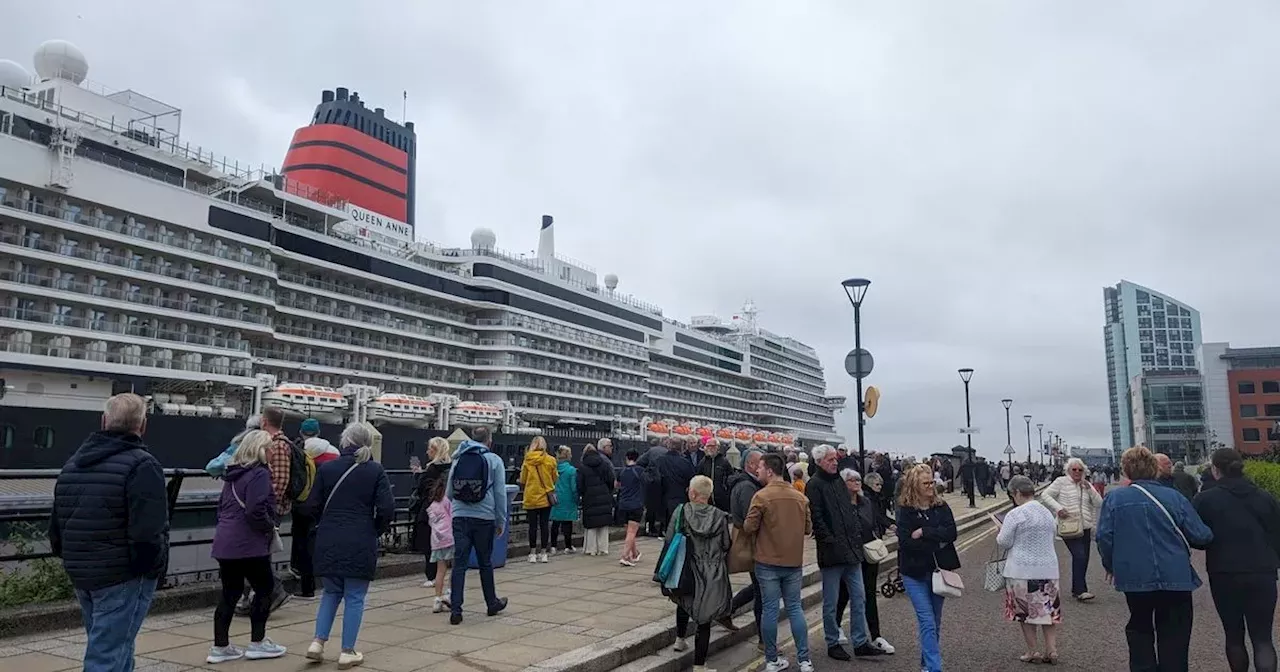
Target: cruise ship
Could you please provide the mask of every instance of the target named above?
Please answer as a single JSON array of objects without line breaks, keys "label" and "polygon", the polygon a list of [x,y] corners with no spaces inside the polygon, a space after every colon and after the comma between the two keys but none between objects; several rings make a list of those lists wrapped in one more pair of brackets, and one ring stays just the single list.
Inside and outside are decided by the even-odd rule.
[{"label": "cruise ship", "polygon": [[264,404],[284,407],[294,422],[317,417],[330,435],[345,421],[368,420],[382,431],[383,460],[399,468],[432,437],[458,426],[490,425],[513,446],[538,433],[575,445],[604,436],[639,442],[656,436],[705,434],[727,444],[777,447],[839,441],[832,417],[846,400],[829,394],[815,349],[760,328],[752,304],[728,322],[701,316],[684,323],[664,317],[660,308],[619,291],[617,277],[555,254],[555,218],[536,218],[537,252],[503,252],[492,230],[478,228],[465,248],[425,242],[415,223],[416,134],[412,122],[396,122],[344,87],[323,92],[310,123],[296,130],[280,171],[252,168],[187,142],[181,132],[182,110],[131,90],[115,91],[89,82],[87,58],[73,45],[56,39],[38,47],[33,74],[15,61],[0,61],[0,468],[58,467],[98,423],[105,398],[129,390],[149,399],[148,440],[166,466],[200,467]]}]

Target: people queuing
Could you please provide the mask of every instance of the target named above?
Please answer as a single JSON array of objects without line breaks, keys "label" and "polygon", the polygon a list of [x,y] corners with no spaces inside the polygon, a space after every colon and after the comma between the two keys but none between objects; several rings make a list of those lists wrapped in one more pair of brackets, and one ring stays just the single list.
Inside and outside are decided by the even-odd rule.
[{"label": "people queuing", "polygon": [[625,455],[625,466],[618,474],[617,480],[618,496],[617,505],[620,519],[625,522],[626,532],[624,544],[619,563],[624,566],[633,567],[643,556],[638,549],[637,538],[640,526],[644,516],[645,487],[643,470],[636,464],[639,457],[638,451],[632,450]]},{"label": "people queuing", "polygon": [[508,600],[497,596],[492,561],[495,538],[501,536],[508,525],[508,508],[505,487],[505,469],[501,458],[490,450],[491,434],[487,427],[477,427],[472,432],[472,438],[461,443],[455,452],[447,483],[446,495],[452,503],[454,553],[450,590],[451,625],[462,624],[466,572],[474,552],[480,578],[487,616],[496,616],[507,608]]},{"label": "people queuing", "polygon": [[584,449],[577,475],[580,506],[582,513],[582,524],[585,530],[584,553],[589,556],[609,555],[609,528],[614,520],[613,495],[616,484],[612,468],[594,445],[588,444]]},{"label": "people queuing", "polygon": [[685,566],[687,570],[675,589],[662,588],[676,605],[676,639],[673,649],[678,652],[687,651],[689,626],[694,624],[694,672],[704,672],[709,649],[711,624],[729,614],[732,599],[727,560],[727,554],[731,545],[730,522],[727,514],[710,503],[714,490],[713,480],[706,475],[696,475],[690,482],[687,493],[689,501],[676,509],[668,523],[667,543],[677,532],[685,536]]},{"label": "people queuing", "polygon": [[[1007,621],[1019,623],[1027,650],[1018,658],[1023,662],[1056,664],[1059,660],[1056,626],[1062,621],[1059,593],[1059,565],[1054,543],[1057,530],[1054,514],[1045,506],[1035,501],[1035,484],[1028,477],[1020,475],[1011,478],[1008,487],[1016,505],[1002,520],[995,520],[998,531],[996,542],[999,547],[1008,551],[1003,571],[1005,583],[1004,615]],[[1039,649],[1037,629],[1043,636],[1045,648]]]},{"label": "people queuing", "polygon": [[[896,530],[893,520],[885,514],[876,500],[867,494],[867,488],[883,487],[881,474],[873,471],[864,478],[854,469],[843,469],[840,475],[860,518],[860,537],[858,541],[865,551],[861,567],[865,599],[865,614],[870,645],[885,654],[895,654],[895,649],[882,635],[879,616],[876,582],[880,572],[880,561],[873,556],[875,549],[868,550],[868,546],[873,546],[880,542],[878,548],[888,549],[883,545],[882,538],[887,532]],[[842,582],[836,606],[836,625],[840,626],[850,598],[847,585]],[[849,641],[841,630],[842,639]]]},{"label": "people queuing", "polygon": [[[556,501],[552,506],[550,511],[551,531],[550,543],[553,553],[573,554],[576,550],[573,544],[573,526],[578,519],[579,501],[577,470],[572,463],[572,449],[568,446],[561,445],[556,450],[557,470],[557,477],[555,489]],[[557,539],[563,535],[563,547],[557,547]]]},{"label": "people queuing", "polygon": [[556,488],[559,476],[558,461],[547,453],[546,439],[538,435],[533,439],[522,460],[518,482],[523,488],[523,506],[528,524],[529,544],[529,563],[548,562],[551,545],[550,540],[550,519],[552,506],[558,501]]},{"label": "people queuing", "polygon": [[414,468],[416,479],[414,493],[409,506],[409,513],[414,521],[413,534],[413,544],[416,550],[424,555],[424,573],[426,578],[422,587],[433,588],[440,579],[438,561],[432,559],[434,554],[433,541],[435,537],[431,523],[429,510],[437,484],[443,484],[448,476],[452,463],[452,451],[447,440],[442,437],[434,437],[428,441],[427,450],[428,463],[423,467]]}]

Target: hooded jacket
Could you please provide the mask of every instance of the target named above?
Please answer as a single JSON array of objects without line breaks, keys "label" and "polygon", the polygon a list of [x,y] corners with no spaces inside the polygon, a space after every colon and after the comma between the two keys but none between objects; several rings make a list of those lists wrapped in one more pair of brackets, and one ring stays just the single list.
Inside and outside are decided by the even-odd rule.
[{"label": "hooded jacket", "polygon": [[389,480],[382,465],[372,459],[356,464],[353,449],[344,446],[338,459],[329,462],[318,468],[314,485],[304,507],[316,520],[314,551],[314,575],[323,577],[373,580],[376,570],[379,535],[387,531],[395,514],[395,504]]},{"label": "hooded jacket", "polygon": [[[691,566],[694,585],[692,593],[671,597],[673,601],[688,614],[691,620],[698,624],[708,624],[729,614],[733,592],[730,584],[727,561],[727,554],[731,544],[729,517],[722,511],[708,504],[688,503],[682,506],[680,531],[686,535],[686,565]],[[668,543],[676,531],[673,524],[667,531],[666,540]]]},{"label": "hooded jacket", "polygon": [[713,484],[713,492],[710,503],[717,508],[727,513],[730,509],[730,494],[728,484],[729,478],[736,472],[723,454],[718,453],[713,456],[705,456],[696,468],[696,472],[711,479]]},{"label": "hooded jacket", "polygon": [[[507,529],[509,507],[506,500],[505,467],[500,457],[492,452],[485,445],[472,440],[467,440],[462,442],[454,453],[446,487],[446,495],[452,502],[454,518],[466,518],[494,522],[499,529]],[[474,504],[457,500],[454,496],[453,487],[453,475],[459,460],[465,453],[486,451],[484,457],[490,469],[489,480],[489,491],[483,500]]]},{"label": "hooded jacket", "polygon": [[224,560],[261,557],[272,555],[270,548],[277,522],[275,502],[270,480],[270,472],[265,465],[257,464],[251,467],[232,465],[225,472],[222,491],[219,497],[215,530],[211,553],[213,559]]},{"label": "hooded jacket", "polygon": [[584,528],[591,529],[606,527],[613,523],[613,495],[614,483],[612,479],[612,470],[603,456],[597,450],[583,453],[580,467],[577,471],[578,489],[582,511],[582,523]]},{"label": "hooded jacket", "polygon": [[728,485],[730,492],[730,512],[732,524],[737,527],[742,527],[751,505],[751,501],[754,496],[763,486],[755,477],[744,471],[739,471],[729,478]]},{"label": "hooded jacket", "polygon": [[1217,481],[1215,487],[1205,490],[1194,498],[1193,506],[1203,521],[1213,531],[1213,539],[1206,549],[1206,570],[1210,575],[1228,573],[1268,573],[1274,575],[1280,567],[1280,505],[1274,497],[1243,477],[1227,477]]},{"label": "hooded jacket", "polygon": [[117,585],[140,577],[157,578],[164,574],[168,558],[168,499],[163,471],[140,436],[133,433],[101,431],[90,435],[64,466],[55,484],[53,510],[49,532],[52,554],[62,558],[64,567],[76,587],[88,591]]},{"label": "hooded jacket", "polygon": [[558,476],[555,487],[558,502],[551,508],[550,519],[554,521],[576,521],[578,517],[578,488],[577,469],[567,461],[561,461],[556,465]]},{"label": "hooded jacket", "polygon": [[808,498],[817,553],[817,560],[820,567],[860,564],[863,560],[861,517],[841,476],[819,469],[807,485],[806,494]]},{"label": "hooded jacket", "polygon": [[547,494],[555,490],[559,475],[556,458],[550,456],[542,449],[530,449],[524,456],[521,467],[519,482],[524,487],[523,500],[523,508],[527,510],[548,508],[550,504]]}]

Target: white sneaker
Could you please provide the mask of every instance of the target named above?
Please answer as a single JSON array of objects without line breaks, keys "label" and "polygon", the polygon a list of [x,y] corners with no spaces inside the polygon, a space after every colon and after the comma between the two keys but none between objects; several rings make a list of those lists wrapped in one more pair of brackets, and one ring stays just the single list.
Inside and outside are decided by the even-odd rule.
[{"label": "white sneaker", "polygon": [[799,668],[800,672],[814,672],[814,664],[810,661],[799,661]]},{"label": "white sneaker", "polygon": [[677,652],[686,652],[689,648],[688,642],[686,638],[681,638],[677,637],[672,649]]},{"label": "white sneaker", "polygon": [[324,643],[313,640],[308,647],[305,656],[308,660],[323,662]]},{"label": "white sneaker", "polygon": [[432,612],[435,613],[441,613],[450,608],[451,607],[448,597],[436,597],[434,601]]},{"label": "white sneaker", "polygon": [[776,660],[771,662],[767,662],[765,669],[766,672],[780,672],[783,670],[789,669],[790,665],[788,659],[780,657]]},{"label": "white sneaker", "polygon": [[248,659],[253,660],[277,658],[284,656],[287,652],[287,648],[281,645],[276,644],[268,638],[264,638],[261,642],[255,643],[251,642],[246,651],[244,656]]},{"label": "white sneaker", "polygon": [[347,652],[343,651],[338,658],[338,669],[349,669],[350,667],[357,666],[363,663],[363,654],[359,652]]},{"label": "white sneaker", "polygon": [[549,560],[548,554],[545,550],[538,555],[538,562],[543,563],[547,563]]},{"label": "white sneaker", "polygon": [[223,647],[211,646],[209,654],[206,659],[206,663],[214,664],[236,660],[243,658],[245,653],[242,649],[230,644]]},{"label": "white sneaker", "polygon": [[846,644],[850,643],[847,635],[842,629],[838,638],[838,644]]},{"label": "white sneaker", "polygon": [[538,560],[537,553],[531,552],[528,558],[528,562],[531,564],[536,563]]},{"label": "white sneaker", "polygon": [[578,551],[575,547],[569,546],[565,551],[566,554],[572,554]]},{"label": "white sneaker", "polygon": [[891,655],[895,653],[896,649],[882,637],[878,637],[871,642],[872,646],[877,648],[887,655]]},{"label": "white sneaker", "polygon": [[422,587],[431,588],[435,586],[435,580],[427,579],[422,583]]}]

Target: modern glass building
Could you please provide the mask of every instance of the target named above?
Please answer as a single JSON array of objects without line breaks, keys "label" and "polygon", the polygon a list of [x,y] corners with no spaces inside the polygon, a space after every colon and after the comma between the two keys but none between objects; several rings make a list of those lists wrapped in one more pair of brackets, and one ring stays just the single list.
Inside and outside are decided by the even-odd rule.
[{"label": "modern glass building", "polygon": [[[1182,302],[1145,287],[1122,280],[1117,286],[1103,288],[1105,317],[1104,333],[1109,394],[1113,450],[1118,453],[1131,446],[1147,443],[1155,437],[1146,436],[1152,426],[1144,416],[1147,397],[1141,388],[1144,374],[1176,374],[1199,375],[1198,353],[1202,342],[1200,313]],[[1203,409],[1197,418],[1178,417],[1177,423],[1198,423],[1200,437],[1204,434]],[[1141,432],[1135,431],[1135,414],[1143,418]],[[1179,436],[1195,431],[1193,427],[1177,428]],[[1135,405],[1135,386],[1142,403]],[[1160,426],[1172,430],[1163,419]]]}]

